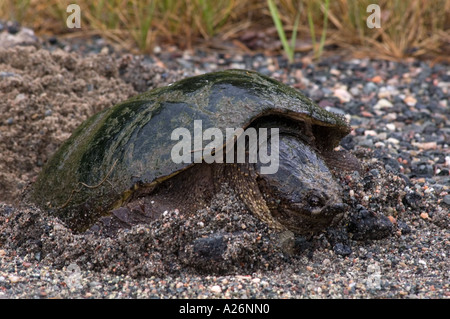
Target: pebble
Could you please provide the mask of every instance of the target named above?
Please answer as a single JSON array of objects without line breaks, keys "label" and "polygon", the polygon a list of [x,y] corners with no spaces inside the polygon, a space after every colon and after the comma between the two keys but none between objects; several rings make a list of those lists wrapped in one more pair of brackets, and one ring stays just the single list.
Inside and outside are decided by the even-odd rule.
[{"label": "pebble", "polygon": [[218,285],[215,285],[211,287],[210,290],[212,292],[216,294],[220,294],[222,292],[222,288]]},{"label": "pebble", "polygon": [[408,105],[411,106],[415,106],[417,102],[417,98],[416,100],[415,98],[411,96],[408,96],[404,98],[404,102]]},{"label": "pebble", "polygon": [[371,80],[372,82],[377,83],[381,83],[383,80],[381,76],[377,75],[378,76],[374,76]]},{"label": "pebble", "polygon": [[16,283],[20,281],[22,279],[18,276],[14,275],[10,275],[8,278],[8,280],[12,283]]},{"label": "pebble", "polygon": [[386,99],[383,98],[379,100],[378,101],[373,107],[375,110],[380,109],[389,108],[393,107],[393,104],[389,101]]},{"label": "pebble", "polygon": [[390,124],[386,124],[386,128],[387,128],[391,131],[395,131],[396,129],[396,125],[392,123],[388,123]]},{"label": "pebble", "polygon": [[373,93],[378,91],[378,86],[372,82],[367,82],[364,86],[363,90],[364,94],[369,95],[367,94]]},{"label": "pebble", "polygon": [[449,206],[450,206],[450,195],[445,195],[443,199],[443,203],[444,203]]},{"label": "pebble", "polygon": [[340,102],[343,103],[351,101],[353,99],[352,95],[348,92],[346,88],[339,88],[334,91],[334,97],[335,95],[338,99],[339,97]]},{"label": "pebble", "polygon": [[436,142],[432,142],[416,143],[413,142],[412,145],[417,147],[422,150],[433,150],[437,149],[437,144]]},{"label": "pebble", "polygon": [[428,213],[424,212],[420,214],[420,217],[423,219],[429,219],[429,217]]}]

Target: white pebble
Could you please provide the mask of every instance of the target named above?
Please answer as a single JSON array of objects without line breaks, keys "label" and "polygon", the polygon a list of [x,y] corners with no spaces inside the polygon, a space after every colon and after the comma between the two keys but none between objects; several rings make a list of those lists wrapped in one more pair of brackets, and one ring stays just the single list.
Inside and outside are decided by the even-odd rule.
[{"label": "white pebble", "polygon": [[374,130],[365,130],[364,133],[365,136],[376,136],[377,134],[378,133]]},{"label": "white pebble", "polygon": [[424,260],[419,260],[419,264],[422,264],[426,269],[427,266],[427,262]]},{"label": "white pebble", "polygon": [[20,281],[20,277],[19,277],[15,275],[10,275],[8,278],[11,283],[16,283]]},{"label": "white pebble", "polygon": [[394,105],[391,102],[386,99],[382,98],[374,105],[374,109],[381,109],[386,108],[390,108]]},{"label": "white pebble", "polygon": [[352,100],[353,97],[352,96],[346,89],[342,88],[339,88],[334,91],[334,96],[338,97],[342,104],[343,103],[348,102]]},{"label": "white pebble", "polygon": [[387,128],[392,131],[395,131],[396,127],[395,124],[391,123],[387,124],[386,123],[386,128]]},{"label": "white pebble", "polygon": [[390,137],[392,138],[388,138],[387,141],[388,142],[392,143],[393,144],[399,144],[400,141],[397,139]]},{"label": "white pebble", "polygon": [[210,290],[211,292],[216,293],[220,293],[222,292],[222,288],[218,285],[215,285],[211,287]]}]

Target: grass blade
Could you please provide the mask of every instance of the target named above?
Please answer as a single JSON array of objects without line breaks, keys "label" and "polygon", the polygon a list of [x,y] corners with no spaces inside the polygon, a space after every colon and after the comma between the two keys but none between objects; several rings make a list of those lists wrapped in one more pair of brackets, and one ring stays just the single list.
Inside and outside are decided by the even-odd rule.
[{"label": "grass blade", "polygon": [[293,63],[293,51],[289,44],[284,30],[282,24],[278,10],[276,6],[272,0],[267,0],[270,12],[273,20],[280,39],[282,43],[284,51],[287,56],[289,61]]},{"label": "grass blade", "polygon": [[320,57],[322,55],[323,49],[325,42],[327,30],[328,17],[329,5],[329,0],[325,0],[325,4],[324,17],[322,33],[319,46],[319,50],[317,56],[318,57]]},{"label": "grass blade", "polygon": [[291,44],[292,54],[294,54],[296,45],[296,41],[298,26],[300,18],[300,11],[298,11],[296,17],[293,28],[293,32],[291,38]]}]

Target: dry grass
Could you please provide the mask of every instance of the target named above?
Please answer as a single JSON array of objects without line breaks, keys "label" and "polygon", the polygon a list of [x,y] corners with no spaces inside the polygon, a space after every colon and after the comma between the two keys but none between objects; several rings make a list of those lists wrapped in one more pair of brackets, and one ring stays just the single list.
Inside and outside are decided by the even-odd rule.
[{"label": "dry grass", "polygon": [[[267,42],[276,42],[273,23],[266,0],[241,1],[237,0],[102,0],[98,1],[78,0],[0,0],[0,19],[10,19],[17,20],[33,28],[40,34],[60,34],[83,35],[96,33],[107,37],[127,48],[136,52],[150,52],[156,43],[171,43],[187,49],[200,41],[234,40],[242,49],[247,45],[239,38],[251,29],[268,33]],[[450,40],[449,24],[450,8],[450,0],[358,0],[332,0],[327,14],[328,26],[324,33],[324,0],[274,0],[286,35],[291,38],[296,17],[300,16],[297,32],[296,51],[306,48],[317,49],[313,46],[324,34],[325,45],[332,44],[351,51],[355,56],[368,56],[396,60],[408,57],[421,57],[445,60],[449,60]],[[82,30],[77,32],[69,29],[64,25],[67,17],[66,8],[69,3],[75,3],[81,6]],[[371,14],[366,12],[367,5],[376,2],[381,8],[381,28],[369,29],[366,24],[366,19]],[[308,24],[308,11],[313,25]],[[311,41],[312,34],[317,41]]]}]

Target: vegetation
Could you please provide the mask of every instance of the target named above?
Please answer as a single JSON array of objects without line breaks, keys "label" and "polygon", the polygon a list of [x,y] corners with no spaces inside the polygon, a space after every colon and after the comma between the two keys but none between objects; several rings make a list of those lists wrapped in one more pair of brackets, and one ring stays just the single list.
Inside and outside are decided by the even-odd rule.
[{"label": "vegetation", "polygon": [[[182,48],[189,48],[201,41],[205,43],[218,43],[233,42],[242,48],[249,49],[245,40],[249,32],[264,33],[263,39],[269,48],[282,50],[291,62],[294,58],[294,52],[310,50],[314,58],[318,58],[329,48],[342,48],[350,50],[355,56],[370,56],[389,59],[402,59],[408,56],[441,59],[448,59],[450,36],[449,28],[450,0],[333,0],[249,0],[245,1],[233,0],[103,0],[96,1],[81,0],[0,0],[0,20],[16,20],[23,24],[32,27],[38,34],[56,34],[70,36],[93,34],[101,34],[129,49],[139,52],[150,52],[156,44],[174,44]],[[69,14],[65,10],[70,2],[80,5],[82,25],[81,31],[67,28],[66,20]],[[378,4],[381,9],[381,28],[369,28],[366,22],[371,13],[366,10],[371,3]]]}]

